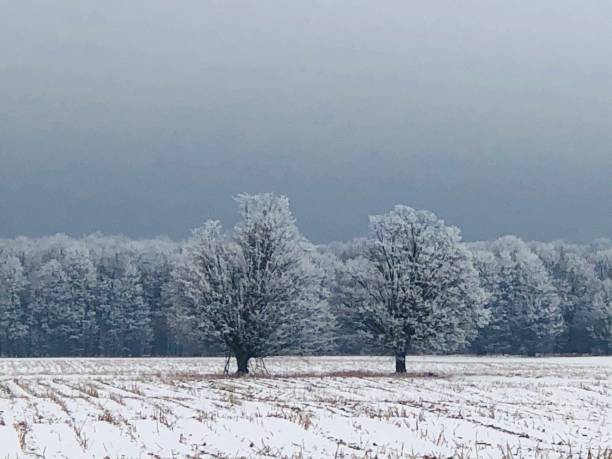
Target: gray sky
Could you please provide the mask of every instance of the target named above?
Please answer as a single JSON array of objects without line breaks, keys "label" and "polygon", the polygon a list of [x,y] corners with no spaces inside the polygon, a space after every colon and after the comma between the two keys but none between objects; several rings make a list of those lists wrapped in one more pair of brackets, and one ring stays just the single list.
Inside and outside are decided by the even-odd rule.
[{"label": "gray sky", "polygon": [[75,235],[98,230],[137,237],[163,234],[185,238],[190,228],[213,216],[231,225],[236,217],[231,195],[239,192],[275,191],[289,196],[302,231],[314,241],[345,239],[366,232],[367,214],[383,212],[397,203],[429,209],[462,228],[467,240],[490,238],[510,232],[529,239],[565,238],[579,242],[612,233],[612,2],[551,0],[510,2],[503,0],[459,1],[263,0],[239,2],[228,0],[102,0],[0,0],[0,237],[64,232]]}]

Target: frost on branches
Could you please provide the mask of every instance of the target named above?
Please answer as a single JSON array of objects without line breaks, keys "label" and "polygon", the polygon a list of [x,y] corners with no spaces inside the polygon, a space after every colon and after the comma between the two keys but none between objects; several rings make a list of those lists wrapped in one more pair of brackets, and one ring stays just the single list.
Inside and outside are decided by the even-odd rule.
[{"label": "frost on branches", "polygon": [[347,261],[340,275],[339,288],[339,301],[344,307],[345,319],[354,322],[363,333],[396,354],[396,372],[406,372],[405,357],[407,352],[424,348],[435,351],[445,351],[465,347],[476,334],[479,326],[486,324],[485,295],[479,284],[478,274],[472,265],[471,255],[461,242],[458,228],[447,226],[432,213],[398,205],[390,213],[370,217],[370,238],[365,241],[362,255]]},{"label": "frost on branches", "polygon": [[17,348],[23,347],[23,341],[27,334],[27,321],[26,310],[24,306],[24,300],[27,283],[22,265],[19,259],[13,256],[0,256],[0,355],[11,355],[17,351]]},{"label": "frost on branches", "polygon": [[565,353],[578,352],[588,352],[593,344],[588,330],[589,324],[593,317],[593,293],[599,291],[597,283],[594,264],[590,261],[580,246],[557,241],[553,243],[531,243],[530,246],[536,255],[540,258],[550,277],[560,301],[559,306],[563,321],[563,329],[557,338],[555,352]]},{"label": "frost on branches", "polygon": [[[212,221],[195,231],[190,241],[178,243],[162,238],[139,240],[94,234],[75,239],[61,234],[39,238],[0,239],[0,357],[195,355],[221,355],[225,349],[240,360],[241,371],[247,371],[249,358],[273,354],[377,354],[390,351],[398,353],[398,369],[402,370],[404,351],[440,353],[467,350],[482,353],[527,354],[550,353],[612,353],[612,241],[603,238],[584,245],[566,242],[524,242],[513,236],[490,242],[461,243],[458,230],[447,226],[429,212],[418,212],[402,206],[385,215],[372,217],[370,236],[315,246],[299,235],[285,198],[266,195],[237,197],[242,221],[231,231],[223,231],[218,223]],[[485,315],[482,310],[482,296],[471,266],[475,268],[486,297]],[[487,317],[488,323],[473,334]]]},{"label": "frost on branches", "polygon": [[593,343],[592,349],[597,353],[608,354],[612,353],[612,249],[608,249],[597,253],[594,257],[595,270],[597,275],[597,284],[598,288],[594,290],[590,316],[586,321],[588,330]]},{"label": "frost on branches", "polygon": [[487,328],[481,332],[476,344],[476,349],[483,352],[504,353],[519,352],[523,354],[533,355],[553,351],[557,339],[563,330],[563,319],[560,307],[560,298],[542,262],[522,240],[512,236],[505,236],[491,243],[484,243],[485,248],[479,249],[474,245],[475,258],[486,289],[490,294],[488,305],[492,319]]},{"label": "frost on branches", "polygon": [[270,194],[251,195],[241,194],[235,198],[239,208],[240,221],[230,234],[224,234],[218,221],[209,221],[193,232],[193,237],[186,246],[183,261],[175,270],[173,294],[177,314],[206,336],[219,339],[236,360],[239,373],[248,373],[249,359],[298,350],[304,353],[324,341],[327,334],[322,328],[327,325],[325,303],[322,293],[323,285],[314,248],[300,235],[290,210],[288,199]]}]

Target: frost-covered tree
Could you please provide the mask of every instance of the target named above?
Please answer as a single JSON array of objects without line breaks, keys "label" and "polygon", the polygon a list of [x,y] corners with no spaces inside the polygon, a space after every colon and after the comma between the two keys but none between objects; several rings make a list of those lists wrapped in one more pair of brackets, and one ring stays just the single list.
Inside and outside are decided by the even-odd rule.
[{"label": "frost-covered tree", "polygon": [[599,283],[598,288],[593,295],[592,308],[592,320],[588,323],[587,328],[593,343],[592,351],[597,353],[608,354],[612,353],[612,279],[605,279]]},{"label": "frost-covered tree", "polygon": [[239,208],[240,221],[229,235],[223,233],[219,222],[210,221],[194,231],[182,258],[184,264],[174,270],[174,299],[179,315],[205,335],[219,339],[237,361],[238,373],[248,373],[250,359],[307,348],[316,337],[321,313],[320,282],[316,265],[307,253],[311,247],[299,232],[289,208],[288,198],[269,194],[250,195],[242,194],[235,198]]},{"label": "frost-covered tree", "polygon": [[152,330],[151,351],[152,355],[163,355],[169,353],[174,340],[171,334],[169,323],[170,303],[167,296],[167,290],[176,253],[176,244],[165,240],[155,240],[139,244],[137,248],[138,255],[137,260],[137,268],[140,275],[143,292],[143,298],[150,312],[150,321]]},{"label": "frost-covered tree", "polygon": [[342,355],[353,355],[357,354],[368,355],[380,355],[389,351],[380,341],[369,338],[346,311],[346,306],[339,301],[343,290],[347,288],[343,283],[343,277],[346,273],[345,265],[348,261],[360,258],[366,251],[369,240],[365,237],[358,237],[345,242],[336,242],[319,247],[320,249],[330,254],[334,262],[334,269],[328,276],[333,280],[332,293],[332,310],[336,318],[336,352]]},{"label": "frost-covered tree", "polygon": [[340,275],[338,300],[344,307],[344,319],[352,322],[371,339],[376,340],[395,354],[397,372],[406,372],[405,356],[408,351],[424,349],[435,351],[446,351],[465,347],[476,334],[478,327],[486,323],[486,311],[482,308],[486,297],[479,284],[478,274],[472,265],[471,254],[462,244],[459,229],[449,226],[431,212],[415,210],[398,204],[390,213],[370,217],[370,238],[365,241],[363,254],[348,261]]},{"label": "frost-covered tree", "polygon": [[31,331],[31,340],[34,353],[39,356],[53,355],[62,355],[62,349],[68,349],[74,342],[73,328],[75,318],[72,313],[69,302],[70,298],[66,274],[58,260],[50,260],[41,266],[34,274],[32,282],[34,300],[31,307],[31,313],[29,327]]},{"label": "frost-covered tree", "polygon": [[611,249],[597,251],[594,255],[592,255],[591,259],[594,265],[594,270],[597,278],[602,281],[608,279],[612,280],[612,249]]},{"label": "frost-covered tree", "polygon": [[608,240],[599,242],[596,246],[599,250],[590,255],[590,260],[593,264],[596,280],[592,289],[591,296],[590,307],[586,312],[587,318],[583,321],[586,325],[590,340],[591,347],[589,351],[597,353],[612,354],[612,251]]},{"label": "frost-covered tree", "polygon": [[124,355],[142,356],[149,353],[151,344],[152,336],[151,320],[149,306],[144,300],[142,284],[140,275],[133,261],[129,260],[125,265],[121,276],[115,284],[114,295],[115,293],[115,303],[121,307],[121,320],[124,339]]},{"label": "frost-covered tree", "polygon": [[96,307],[97,327],[98,333],[94,342],[97,347],[97,354],[104,356],[118,356],[122,355],[123,349],[123,330],[121,320],[121,308],[116,304],[114,291],[115,279],[115,274],[98,266],[98,270],[96,284]]},{"label": "frost-covered tree", "polygon": [[193,249],[188,249],[190,245],[196,244],[197,236],[202,234],[202,229],[193,231],[192,237],[183,248],[182,252],[176,257],[169,282],[164,291],[165,300],[171,304],[168,320],[168,325],[171,331],[173,348],[180,354],[202,354],[206,348],[221,353],[225,350],[223,345],[214,347],[218,339],[208,333],[204,333],[204,327],[201,323],[201,317],[205,312],[201,306],[202,300],[202,294],[197,287],[200,281],[194,262],[194,257]]},{"label": "frost-covered tree", "polygon": [[475,255],[483,284],[489,295],[488,306],[491,316],[490,323],[482,330],[475,344],[475,348],[483,352],[502,353],[516,353],[532,355],[553,351],[557,337],[563,332],[563,318],[559,305],[560,301],[553,284],[542,262],[522,240],[512,236],[506,236],[488,244],[473,246],[473,250],[489,252],[491,256],[481,253]]},{"label": "frost-covered tree", "polygon": [[584,250],[577,245],[560,242],[541,244],[532,244],[534,251],[542,261],[559,298],[559,305],[563,321],[563,330],[557,339],[556,351],[568,353],[577,352],[588,352],[590,344],[587,328],[591,319],[592,298],[596,285],[596,278],[593,263],[588,259]]},{"label": "frost-covered tree", "polygon": [[106,266],[99,275],[98,308],[98,314],[100,318],[100,337],[99,342],[100,350],[103,355],[122,356],[138,356],[148,354],[150,350],[152,334],[149,305],[144,301],[141,279],[132,254],[127,251],[106,261]]},{"label": "frost-covered tree", "polygon": [[308,317],[305,321],[307,326],[298,333],[299,338],[294,348],[303,354],[321,353],[330,354],[337,350],[339,325],[336,319],[330,300],[336,287],[335,276],[340,262],[335,255],[306,243],[304,264],[306,271],[310,273],[312,284],[307,286],[311,295],[309,300]]},{"label": "frost-covered tree", "polygon": [[17,355],[23,350],[24,342],[28,332],[25,300],[25,296],[27,282],[20,259],[10,255],[6,256],[0,255],[0,355],[7,356]]},{"label": "frost-covered tree", "polygon": [[62,261],[62,268],[65,275],[66,289],[68,290],[66,302],[62,307],[67,316],[65,320],[69,321],[70,335],[63,348],[57,349],[56,353],[64,355],[96,355],[97,349],[92,339],[98,333],[94,293],[95,289],[95,268],[90,258],[88,250],[79,244],[69,247]]}]

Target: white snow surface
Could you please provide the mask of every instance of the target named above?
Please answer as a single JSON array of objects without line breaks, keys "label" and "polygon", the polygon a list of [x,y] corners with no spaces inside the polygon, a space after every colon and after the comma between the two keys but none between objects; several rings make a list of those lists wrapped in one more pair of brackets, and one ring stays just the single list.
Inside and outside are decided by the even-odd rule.
[{"label": "white snow surface", "polygon": [[599,452],[612,447],[612,357],[540,358],[478,357],[408,357],[408,376],[393,376],[393,359],[382,357],[288,357],[267,359],[256,375],[243,378],[222,377],[223,358],[69,359],[0,359],[0,458],[40,457],[49,458],[234,458],[246,457],[331,458],[463,457],[496,458],[512,453],[512,457],[566,457],[571,453]]}]

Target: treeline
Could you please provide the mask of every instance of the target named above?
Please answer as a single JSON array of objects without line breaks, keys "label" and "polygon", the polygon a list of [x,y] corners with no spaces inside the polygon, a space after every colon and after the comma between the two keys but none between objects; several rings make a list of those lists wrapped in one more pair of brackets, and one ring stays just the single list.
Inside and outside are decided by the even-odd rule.
[{"label": "treeline", "polygon": [[78,239],[58,235],[37,239],[21,238],[0,241],[0,353],[4,356],[120,356],[177,353],[172,347],[168,322],[169,304],[164,292],[179,249],[177,244],[167,240],[132,241],[124,238],[93,235]]},{"label": "treeline", "polygon": [[242,371],[248,371],[248,359],[282,353],[395,353],[397,371],[403,371],[406,352],[463,352],[524,354],[563,353],[612,353],[612,243],[606,239],[587,244],[525,242],[510,235],[491,242],[463,243],[458,230],[429,212],[398,206],[386,214],[371,217],[369,235],[348,242],[315,246],[300,234],[285,198],[266,194],[237,196],[240,221],[231,231],[224,231],[218,222],[207,222],[182,244],[163,239],[137,240],[96,234],[76,239],[62,235],[33,239],[23,237],[0,241],[0,355],[5,356],[115,356],[232,354]]}]

